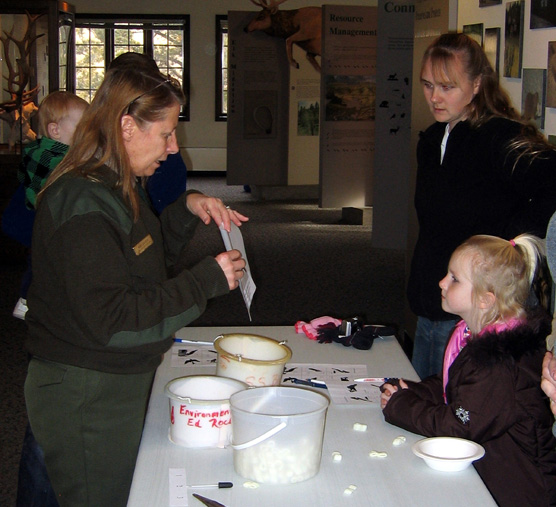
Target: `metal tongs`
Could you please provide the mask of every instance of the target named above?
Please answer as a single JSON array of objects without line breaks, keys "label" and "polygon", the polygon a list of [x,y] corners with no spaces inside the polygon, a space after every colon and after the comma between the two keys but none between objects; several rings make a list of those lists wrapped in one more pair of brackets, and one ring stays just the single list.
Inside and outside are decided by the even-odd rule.
[{"label": "metal tongs", "polygon": [[207,498],[195,493],[193,493],[192,497],[194,497],[200,501],[208,507],[227,507],[223,505],[223,504],[211,499]]}]

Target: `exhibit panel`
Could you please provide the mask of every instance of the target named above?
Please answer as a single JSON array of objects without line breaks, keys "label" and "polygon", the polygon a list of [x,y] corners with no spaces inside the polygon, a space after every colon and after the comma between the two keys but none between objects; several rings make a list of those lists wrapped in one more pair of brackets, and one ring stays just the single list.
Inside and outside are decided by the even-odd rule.
[{"label": "exhibit panel", "polygon": [[320,190],[319,203],[321,207],[364,207],[372,199],[366,194],[372,174],[376,104],[377,7],[324,5],[323,12],[321,107],[320,153]]},{"label": "exhibit panel", "polygon": [[229,79],[227,133],[227,182],[231,185],[287,185],[289,66],[282,39],[270,37],[261,32],[249,33],[245,31],[255,14],[251,12],[230,11],[228,15],[229,45]]}]

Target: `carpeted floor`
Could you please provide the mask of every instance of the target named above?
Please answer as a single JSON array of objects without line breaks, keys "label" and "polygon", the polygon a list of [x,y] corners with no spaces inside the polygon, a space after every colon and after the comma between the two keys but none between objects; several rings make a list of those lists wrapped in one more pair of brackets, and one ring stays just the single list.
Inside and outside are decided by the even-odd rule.
[{"label": "carpeted floor", "polygon": [[[258,201],[240,186],[227,186],[223,177],[189,177],[188,186],[222,198],[225,202],[251,218],[242,228],[248,258],[257,288],[251,310],[251,323],[239,291],[210,301],[206,311],[193,325],[201,326],[226,325],[292,325],[298,320],[309,320],[326,314],[342,319],[360,315],[366,323],[394,324],[401,330],[403,326],[404,310],[405,252],[373,249],[371,245],[371,227],[342,224],[341,209],[319,209],[316,201]],[[0,323],[2,330],[0,357],[3,375],[0,384],[0,447],[2,455],[0,462],[0,506],[15,505],[19,452],[26,423],[26,416],[22,392],[27,360],[23,344],[26,330],[25,323],[12,317],[11,312],[18,297],[19,283],[25,267],[23,250],[2,235],[0,251]],[[216,255],[224,248],[217,228],[200,226],[184,262],[191,263],[206,255]]]}]

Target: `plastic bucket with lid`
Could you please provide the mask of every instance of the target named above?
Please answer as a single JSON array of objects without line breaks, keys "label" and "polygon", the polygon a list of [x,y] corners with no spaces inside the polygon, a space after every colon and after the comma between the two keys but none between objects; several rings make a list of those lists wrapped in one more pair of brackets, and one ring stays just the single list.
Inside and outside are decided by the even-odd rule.
[{"label": "plastic bucket with lid", "polygon": [[328,397],[311,390],[293,387],[260,387],[235,393],[229,398],[233,420],[232,435],[232,443],[235,471],[243,477],[260,483],[273,484],[287,484],[299,482],[309,479],[318,473],[320,465],[326,413],[329,403]]},{"label": "plastic bucket with lid", "polygon": [[283,343],[270,338],[252,334],[225,334],[217,337],[213,345],[218,353],[217,370],[217,375],[241,380],[251,386],[275,386],[280,384],[285,363],[291,359],[292,350]]},{"label": "plastic bucket with lid", "polygon": [[222,448],[229,444],[231,436],[231,415],[229,401],[231,395],[248,387],[245,383],[238,380],[210,375],[194,375],[174,379],[166,384],[165,393],[169,397],[170,423],[169,437],[172,442],[189,448]]}]

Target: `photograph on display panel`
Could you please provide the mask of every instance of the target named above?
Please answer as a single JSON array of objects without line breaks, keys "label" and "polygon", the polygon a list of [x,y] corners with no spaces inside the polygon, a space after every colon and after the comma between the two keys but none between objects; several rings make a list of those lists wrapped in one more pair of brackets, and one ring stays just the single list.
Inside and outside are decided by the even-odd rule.
[{"label": "photograph on display panel", "polygon": [[475,40],[482,48],[483,44],[483,27],[484,27],[483,23],[478,23],[474,24],[463,25],[463,32],[471,38]]},{"label": "photograph on display panel", "polygon": [[546,84],[546,69],[523,69],[522,90],[522,118],[527,121],[534,123],[538,129],[544,129],[545,115],[544,113],[545,109],[544,92]]},{"label": "photograph on display panel", "polygon": [[556,106],[556,41],[550,41],[548,45],[547,78],[546,93],[546,107],[555,108]]},{"label": "photograph on display panel", "polygon": [[325,78],[326,90],[325,121],[369,121],[375,119],[375,106],[376,84],[374,76],[349,76],[327,75]]},{"label": "photograph on display panel", "polygon": [[501,31],[500,27],[495,27],[491,28],[485,28],[484,45],[484,50],[487,57],[494,70],[499,74],[500,54],[500,35]]},{"label": "photograph on display panel", "polygon": [[556,1],[552,0],[532,0],[530,14],[530,28],[534,29],[556,27]]},{"label": "photograph on display panel", "polygon": [[319,125],[320,105],[318,101],[312,101],[300,100],[298,103],[298,123],[297,136],[317,136],[319,133]]},{"label": "photograph on display panel", "polygon": [[484,7],[496,5],[500,5],[502,2],[502,0],[479,0],[479,7]]},{"label": "photograph on display panel", "polygon": [[523,42],[524,8],[524,0],[517,1],[506,3],[505,32],[504,71],[503,73],[504,77],[517,78],[521,77]]}]

